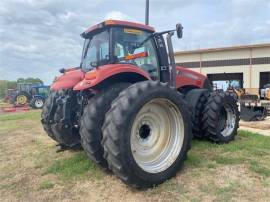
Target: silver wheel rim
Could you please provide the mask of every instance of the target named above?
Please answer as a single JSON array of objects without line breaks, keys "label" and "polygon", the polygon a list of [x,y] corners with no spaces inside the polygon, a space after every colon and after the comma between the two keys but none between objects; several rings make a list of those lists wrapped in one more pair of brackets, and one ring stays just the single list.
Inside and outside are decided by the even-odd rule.
[{"label": "silver wheel rim", "polygon": [[41,108],[43,105],[43,101],[41,99],[37,99],[35,102],[35,106],[38,108]]},{"label": "silver wheel rim", "polygon": [[130,143],[131,147],[132,154],[134,159],[140,168],[147,172],[152,173],[158,173],[163,171],[170,167],[175,161],[179,155],[182,148],[184,137],[184,122],[181,114],[177,106],[170,101],[166,99],[162,98],[156,98],[147,103],[143,106],[135,117],[131,131]]},{"label": "silver wheel rim", "polygon": [[226,104],[225,106],[224,104],[224,110],[226,114],[226,121],[224,126],[221,132],[221,134],[225,137],[227,137],[231,135],[235,127],[236,117],[235,111],[234,111],[230,105]]}]

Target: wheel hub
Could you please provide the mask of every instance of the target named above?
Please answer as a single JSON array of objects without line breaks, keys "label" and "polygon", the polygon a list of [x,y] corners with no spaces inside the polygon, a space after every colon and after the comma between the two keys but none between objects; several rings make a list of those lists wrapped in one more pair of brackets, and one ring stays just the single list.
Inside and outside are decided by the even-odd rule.
[{"label": "wheel hub", "polygon": [[27,103],[27,97],[24,95],[19,95],[17,98],[17,103],[21,105],[23,105]]},{"label": "wheel hub", "polygon": [[161,172],[165,170],[173,164],[181,150],[183,142],[184,134],[184,125],[182,117],[180,112],[177,107],[172,103],[166,99],[157,98],[148,103],[143,106],[136,116],[132,126],[130,144],[131,142],[131,149],[134,159],[139,166],[144,170],[151,173],[156,173]]},{"label": "wheel hub", "polygon": [[221,111],[221,118],[219,119],[218,128],[220,129],[221,133],[224,137],[230,136],[234,129],[236,122],[236,116],[235,112],[230,105],[226,104]]},{"label": "wheel hub", "polygon": [[35,102],[35,106],[38,108],[42,107],[43,105],[43,101],[41,99],[37,99]]},{"label": "wheel hub", "polygon": [[150,137],[151,133],[151,129],[149,125],[145,124],[143,124],[139,129],[139,136],[144,142],[144,140],[148,140]]}]

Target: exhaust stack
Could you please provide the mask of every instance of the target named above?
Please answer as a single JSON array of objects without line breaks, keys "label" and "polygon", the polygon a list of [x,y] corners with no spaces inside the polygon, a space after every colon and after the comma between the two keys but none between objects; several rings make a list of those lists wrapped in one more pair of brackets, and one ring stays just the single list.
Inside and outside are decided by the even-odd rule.
[{"label": "exhaust stack", "polygon": [[145,24],[148,25],[149,25],[149,0],[146,0],[145,14]]}]

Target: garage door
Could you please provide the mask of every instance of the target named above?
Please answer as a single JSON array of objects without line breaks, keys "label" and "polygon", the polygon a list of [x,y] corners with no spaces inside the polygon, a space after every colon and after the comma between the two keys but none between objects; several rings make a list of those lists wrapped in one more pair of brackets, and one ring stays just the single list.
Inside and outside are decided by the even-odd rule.
[{"label": "garage door", "polygon": [[207,74],[207,76],[212,83],[213,87],[216,89],[223,89],[225,92],[231,85],[231,87],[238,88],[243,88],[243,73],[222,73],[220,74]]},{"label": "garage door", "polygon": [[207,77],[212,81],[218,81],[233,80],[239,80],[243,81],[243,73],[222,73],[220,74],[207,74]]},{"label": "garage door", "polygon": [[260,88],[261,88],[266,84],[270,84],[270,72],[261,72],[260,75]]}]

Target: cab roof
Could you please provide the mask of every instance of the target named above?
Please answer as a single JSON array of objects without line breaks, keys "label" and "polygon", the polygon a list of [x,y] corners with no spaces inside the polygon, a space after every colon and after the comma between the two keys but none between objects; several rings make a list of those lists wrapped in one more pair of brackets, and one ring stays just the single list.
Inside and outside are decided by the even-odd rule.
[{"label": "cab roof", "polygon": [[103,28],[110,26],[120,26],[132,28],[138,29],[150,32],[155,32],[154,28],[148,25],[143,24],[139,23],[125,21],[115,20],[106,20],[89,28],[80,35],[83,37],[87,36],[90,32],[95,32]]}]

